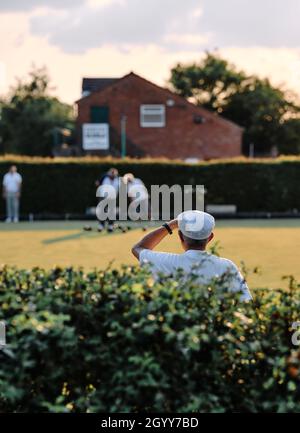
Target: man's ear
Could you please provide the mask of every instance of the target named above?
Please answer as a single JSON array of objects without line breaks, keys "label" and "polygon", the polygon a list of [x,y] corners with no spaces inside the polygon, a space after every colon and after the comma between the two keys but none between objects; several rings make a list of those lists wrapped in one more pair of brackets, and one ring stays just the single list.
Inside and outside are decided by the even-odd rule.
[{"label": "man's ear", "polygon": [[182,243],[183,241],[184,243],[184,239],[181,231],[179,229],[178,231],[178,235]]},{"label": "man's ear", "polygon": [[208,239],[207,242],[208,244],[214,237],[214,233],[211,233],[211,234]]}]

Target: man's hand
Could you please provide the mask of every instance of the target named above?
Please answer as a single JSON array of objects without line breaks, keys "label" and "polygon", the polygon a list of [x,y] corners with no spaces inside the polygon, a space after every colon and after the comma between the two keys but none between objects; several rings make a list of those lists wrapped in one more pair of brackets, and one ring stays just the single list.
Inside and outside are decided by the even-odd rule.
[{"label": "man's hand", "polygon": [[172,230],[174,230],[178,228],[178,220],[176,219],[174,219],[172,220],[167,223]]},{"label": "man's hand", "polygon": [[[167,236],[169,235],[168,230],[167,232],[166,228],[161,226],[145,236],[132,248],[132,252],[134,256],[138,259],[141,252],[141,251],[145,249],[152,250]],[[178,223],[177,219],[175,219],[168,222],[169,227],[173,230],[177,229],[178,227]]]}]

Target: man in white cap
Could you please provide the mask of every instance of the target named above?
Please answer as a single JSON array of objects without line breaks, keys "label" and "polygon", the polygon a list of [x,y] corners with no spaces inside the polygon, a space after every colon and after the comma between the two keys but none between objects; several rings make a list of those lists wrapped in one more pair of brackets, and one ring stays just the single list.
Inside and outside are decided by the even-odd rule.
[{"label": "man in white cap", "polygon": [[[179,269],[181,269],[188,275],[192,273],[198,275],[199,283],[207,284],[216,279],[220,279],[224,276],[229,290],[233,292],[241,292],[241,300],[246,301],[253,299],[249,289],[243,277],[235,264],[230,260],[213,255],[206,252],[206,245],[213,239],[214,235],[215,220],[213,216],[207,213],[199,211],[187,211],[180,214],[178,218],[164,224],[147,235],[132,248],[132,253],[139,260],[141,264],[148,263],[154,276],[158,274],[171,275]],[[177,254],[152,251],[166,236],[173,234],[173,231],[177,229],[180,241],[184,251],[184,254]]]}]

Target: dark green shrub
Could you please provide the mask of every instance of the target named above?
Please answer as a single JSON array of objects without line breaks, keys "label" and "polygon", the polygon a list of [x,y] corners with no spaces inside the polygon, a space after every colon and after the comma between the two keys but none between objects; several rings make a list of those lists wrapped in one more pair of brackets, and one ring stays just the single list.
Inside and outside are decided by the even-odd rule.
[{"label": "dark green shrub", "polygon": [[237,296],[220,291],[215,287],[200,287],[192,278],[186,283],[180,277],[156,282],[144,271],[134,268],[125,268],[121,271],[109,270],[86,273],[82,270],[64,269],[22,271],[5,267],[0,271],[0,319],[7,322],[7,346],[0,351],[0,412],[73,412],[124,412],[135,411],[186,412],[191,411],[210,412],[237,411],[241,412],[300,411],[300,350],[291,343],[291,324],[299,319],[300,295],[299,287],[292,280],[289,290],[256,290],[254,303],[240,304]]},{"label": "dark green shrub", "polygon": [[[52,161],[48,159],[28,159],[0,159],[0,177],[4,174],[9,164],[16,163],[24,179],[22,206],[22,213],[50,213],[62,215],[68,213],[83,214],[87,207],[94,206],[96,202],[94,182],[112,165],[117,167],[122,175],[128,172],[132,172],[143,180],[149,188],[151,184],[182,185],[205,185],[207,192],[206,203],[215,204],[236,204],[239,212],[290,212],[296,209],[300,212],[300,196],[297,191],[300,183],[300,158],[294,158],[274,160],[249,161],[245,160],[221,161],[191,165],[177,162],[142,160],[91,160],[87,159]],[[2,199],[0,210],[0,214],[4,214],[4,203]]]}]

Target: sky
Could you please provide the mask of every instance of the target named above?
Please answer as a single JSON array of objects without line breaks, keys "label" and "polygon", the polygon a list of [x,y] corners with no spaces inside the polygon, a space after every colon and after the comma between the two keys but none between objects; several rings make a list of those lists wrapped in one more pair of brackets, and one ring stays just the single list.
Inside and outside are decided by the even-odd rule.
[{"label": "sky", "polygon": [[183,63],[198,62],[204,55],[206,50],[216,50],[220,55],[247,72],[270,78],[273,83],[300,94],[300,0],[294,0],[20,0],[0,0],[0,95],[6,94],[17,78],[25,78],[32,66],[47,66],[54,88],[53,93],[66,102],[72,103],[80,97],[82,77],[120,77],[132,71],[160,85],[166,86],[171,68],[179,62]]}]

